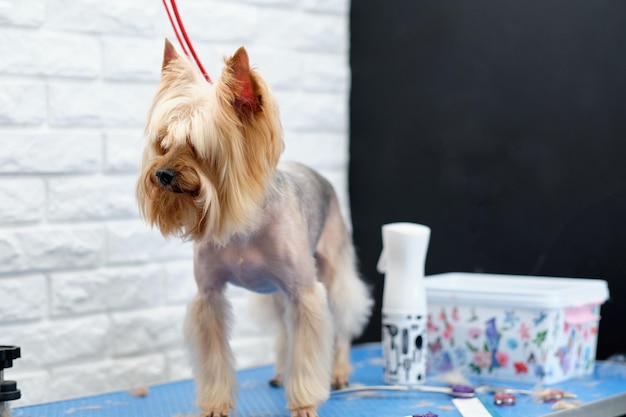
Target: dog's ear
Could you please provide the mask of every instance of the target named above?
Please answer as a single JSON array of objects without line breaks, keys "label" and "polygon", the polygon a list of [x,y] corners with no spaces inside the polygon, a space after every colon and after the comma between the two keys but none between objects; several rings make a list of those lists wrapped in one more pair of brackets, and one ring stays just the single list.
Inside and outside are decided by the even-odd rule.
[{"label": "dog's ear", "polygon": [[162,72],[163,72],[168,64],[173,60],[178,58],[179,56],[176,51],[174,47],[168,39],[166,37],[165,41],[163,58],[162,67]]},{"label": "dog's ear", "polygon": [[231,58],[226,60],[226,64],[232,75],[235,81],[232,86],[232,91],[234,95],[234,101],[233,105],[240,116],[245,115],[250,115],[260,110],[261,100],[261,96],[257,93],[258,89],[254,74],[250,68],[248,56],[244,47],[240,47]]}]

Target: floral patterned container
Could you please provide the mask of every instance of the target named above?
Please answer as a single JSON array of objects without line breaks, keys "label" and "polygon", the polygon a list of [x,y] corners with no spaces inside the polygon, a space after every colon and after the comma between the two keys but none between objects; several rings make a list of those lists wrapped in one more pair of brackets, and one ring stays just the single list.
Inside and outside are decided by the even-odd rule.
[{"label": "floral patterned container", "polygon": [[470,375],[517,381],[552,383],[591,373],[595,359],[600,307],[609,297],[606,281],[599,280],[462,273],[450,273],[430,276],[425,279],[428,310],[428,372],[440,373],[458,370]]}]

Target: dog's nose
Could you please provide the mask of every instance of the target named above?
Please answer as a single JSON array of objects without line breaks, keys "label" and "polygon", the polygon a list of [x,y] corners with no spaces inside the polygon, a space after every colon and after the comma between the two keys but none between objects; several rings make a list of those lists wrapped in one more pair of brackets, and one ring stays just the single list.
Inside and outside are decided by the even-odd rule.
[{"label": "dog's nose", "polygon": [[174,179],[176,175],[176,173],[174,170],[161,168],[162,169],[157,169],[156,174],[157,177],[159,181],[162,185],[167,186],[171,184]]}]

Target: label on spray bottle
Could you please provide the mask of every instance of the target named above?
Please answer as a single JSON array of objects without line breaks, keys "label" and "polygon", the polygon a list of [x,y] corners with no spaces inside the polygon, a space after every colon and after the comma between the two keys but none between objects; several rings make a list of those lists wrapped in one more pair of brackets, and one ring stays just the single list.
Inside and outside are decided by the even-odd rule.
[{"label": "label on spray bottle", "polygon": [[382,347],[384,359],[384,382],[389,384],[414,385],[423,383],[425,379],[426,365],[426,316],[419,314],[386,313],[382,312]]}]

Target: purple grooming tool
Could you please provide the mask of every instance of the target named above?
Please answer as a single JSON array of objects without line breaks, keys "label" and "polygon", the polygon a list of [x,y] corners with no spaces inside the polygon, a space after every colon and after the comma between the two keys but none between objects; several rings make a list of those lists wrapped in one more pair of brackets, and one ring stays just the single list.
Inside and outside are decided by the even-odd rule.
[{"label": "purple grooming tool", "polygon": [[472,396],[475,394],[475,390],[473,387],[461,384],[453,384],[449,386],[452,392],[451,394],[453,397],[462,398],[467,398]]}]

